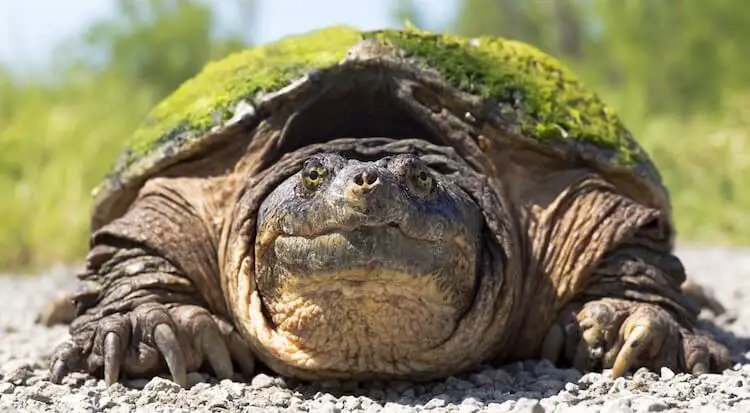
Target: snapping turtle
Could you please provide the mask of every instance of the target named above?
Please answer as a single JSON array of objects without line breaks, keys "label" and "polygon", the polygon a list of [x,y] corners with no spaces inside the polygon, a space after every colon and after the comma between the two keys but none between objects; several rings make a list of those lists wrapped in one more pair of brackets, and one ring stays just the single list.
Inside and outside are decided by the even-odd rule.
[{"label": "snapping turtle", "polygon": [[588,371],[612,367],[615,377],[640,367],[714,373],[728,366],[728,350],[695,327],[699,307],[681,287],[687,277],[679,259],[672,254],[674,233],[668,194],[655,167],[613,111],[554,59],[525,44],[489,37],[470,39],[409,29],[366,32],[336,26],[255,48],[210,65],[155,109],[95,194],[90,249],[75,302],[70,340],[58,347],[50,363],[53,382],[75,369],[100,374],[111,384],[121,375],[148,376],[166,372],[184,386],[187,372],[205,368],[220,377],[253,373],[256,360],[279,374],[306,379],[372,378],[428,380],[462,372],[482,364],[540,357]]}]

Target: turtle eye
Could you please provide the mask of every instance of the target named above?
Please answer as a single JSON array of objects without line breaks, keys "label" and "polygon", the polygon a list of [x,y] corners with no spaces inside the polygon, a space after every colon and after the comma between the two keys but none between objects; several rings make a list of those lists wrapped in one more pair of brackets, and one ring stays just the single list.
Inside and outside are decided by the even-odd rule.
[{"label": "turtle eye", "polygon": [[414,171],[413,175],[413,179],[415,184],[418,189],[424,193],[430,193],[434,188],[435,181],[433,176],[431,172],[424,166],[418,166]]},{"label": "turtle eye", "polygon": [[303,180],[305,185],[310,189],[314,189],[318,188],[321,184],[326,173],[326,169],[320,161],[312,160],[306,164],[303,170]]}]

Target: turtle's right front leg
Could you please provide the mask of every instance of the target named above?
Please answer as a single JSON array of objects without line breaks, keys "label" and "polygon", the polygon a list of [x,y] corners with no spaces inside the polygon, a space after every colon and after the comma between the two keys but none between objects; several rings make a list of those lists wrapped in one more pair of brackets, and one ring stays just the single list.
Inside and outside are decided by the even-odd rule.
[{"label": "turtle's right front leg", "polygon": [[255,361],[246,345],[222,315],[226,313],[218,281],[214,233],[209,220],[202,218],[207,209],[198,182],[181,179],[160,179],[147,184],[127,214],[100,229],[93,235],[84,273],[78,277],[83,281],[84,290],[75,296],[77,315],[70,328],[70,339],[56,349],[51,362],[51,381],[59,383],[69,371],[85,371],[98,375],[102,373],[108,385],[117,381],[121,372],[132,377],[151,377],[168,371],[176,383],[185,386],[187,372],[197,371],[206,363],[220,379],[234,375],[232,359],[236,361],[245,374],[251,374]]}]

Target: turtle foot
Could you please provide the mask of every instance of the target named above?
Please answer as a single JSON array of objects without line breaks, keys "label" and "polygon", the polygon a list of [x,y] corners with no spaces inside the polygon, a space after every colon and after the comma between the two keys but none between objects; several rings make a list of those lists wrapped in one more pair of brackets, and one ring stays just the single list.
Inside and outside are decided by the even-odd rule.
[{"label": "turtle foot", "polygon": [[103,371],[104,380],[108,386],[119,380],[121,370],[130,377],[148,377],[169,371],[173,381],[183,387],[187,386],[187,372],[197,371],[206,363],[218,378],[231,378],[234,374],[233,359],[237,363],[244,374],[252,374],[254,367],[254,357],[239,336],[227,322],[211,314],[204,308],[192,305],[165,305],[154,303],[146,303],[125,314],[111,314],[95,320],[89,319],[74,323],[71,330],[72,339],[58,346],[52,358],[50,381],[59,384],[67,373],[74,370],[80,370],[92,373]]},{"label": "turtle foot", "polygon": [[617,299],[601,299],[570,307],[551,328],[545,339],[542,352],[543,357],[555,362],[566,361],[581,371],[591,371],[611,368],[613,377],[623,376],[634,370],[644,367],[654,371],[666,366],[676,372],[690,372],[695,374],[719,372],[730,366],[728,350],[709,336],[679,324],[672,314],[656,305]]}]

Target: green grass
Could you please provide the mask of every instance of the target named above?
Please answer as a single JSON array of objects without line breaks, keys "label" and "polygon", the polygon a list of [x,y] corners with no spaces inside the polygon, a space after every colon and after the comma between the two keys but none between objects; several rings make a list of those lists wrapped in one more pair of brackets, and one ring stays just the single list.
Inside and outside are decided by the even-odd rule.
[{"label": "green grass", "polygon": [[90,192],[110,166],[125,140],[154,103],[154,98],[146,91],[135,89],[116,79],[101,79],[93,83],[85,82],[53,90],[32,86],[9,91],[0,91],[0,208],[0,271],[23,268],[34,269],[62,261],[81,260],[86,253],[90,198]]},{"label": "green grass", "polygon": [[[0,247],[0,271],[39,269],[58,262],[80,262],[86,254],[90,201],[90,192],[109,168],[125,142],[156,101],[150,92],[127,84],[116,78],[104,78],[50,90],[37,87],[11,88],[0,82]],[[616,108],[657,163],[671,191],[678,231],[678,240],[683,243],[750,244],[750,98],[748,94],[729,102],[720,117],[694,117],[689,119],[644,117],[633,103],[640,100],[614,95],[604,97]]]},{"label": "green grass", "polygon": [[671,193],[679,241],[687,243],[720,244],[739,244],[750,245],[750,93],[730,101],[720,116],[704,116],[687,119],[669,118],[651,120],[637,131],[644,147],[653,157]]}]

